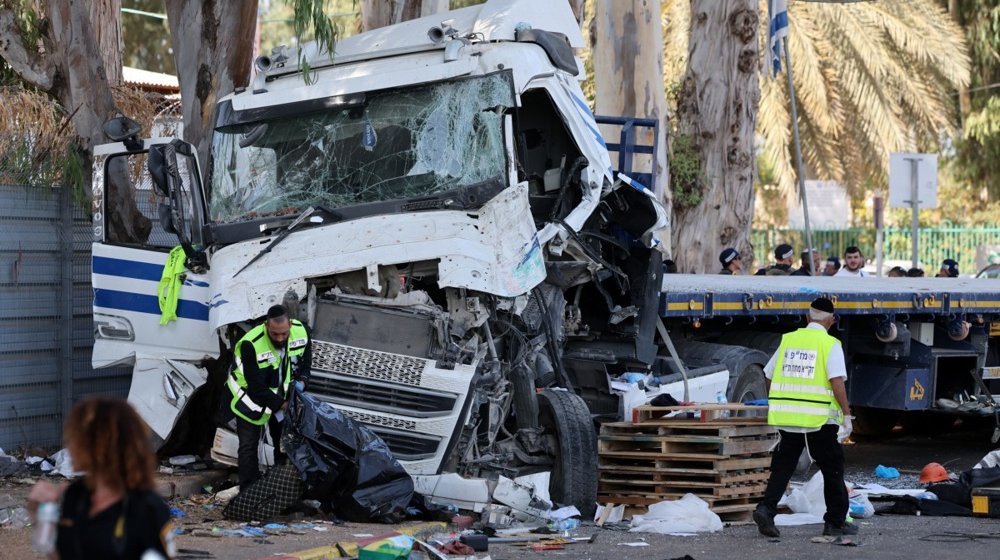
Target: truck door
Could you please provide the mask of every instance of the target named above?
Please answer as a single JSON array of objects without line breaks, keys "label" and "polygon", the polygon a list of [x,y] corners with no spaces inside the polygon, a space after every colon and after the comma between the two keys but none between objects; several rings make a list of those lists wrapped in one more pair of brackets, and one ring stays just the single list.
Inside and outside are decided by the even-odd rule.
[{"label": "truck door", "polygon": [[[206,221],[205,202],[196,155],[189,145],[167,138],[102,145],[95,148],[93,207],[92,283],[94,291],[93,307],[95,342],[92,361],[94,368],[133,363],[140,357],[197,361],[208,355],[215,356],[219,353],[218,340],[208,320],[213,291],[205,265],[186,268],[177,280],[179,292],[176,308],[176,320],[161,322],[162,314],[158,298],[158,290],[171,250],[187,242],[191,251],[198,252],[203,245],[202,226]],[[170,193],[153,181],[148,167],[151,149],[161,162],[164,150],[173,152],[171,165],[176,162]],[[129,227],[122,228],[111,221],[129,215]],[[130,237],[117,233],[124,230],[139,232]]]}]

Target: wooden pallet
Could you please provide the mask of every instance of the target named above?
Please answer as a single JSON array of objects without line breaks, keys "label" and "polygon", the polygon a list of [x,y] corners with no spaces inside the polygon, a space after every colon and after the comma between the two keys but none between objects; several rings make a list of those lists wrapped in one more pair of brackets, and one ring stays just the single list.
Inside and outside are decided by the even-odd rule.
[{"label": "wooden pallet", "polygon": [[[744,405],[698,405],[694,407],[637,407],[634,423],[610,423],[602,426],[598,443],[599,473],[598,500],[603,503],[625,504],[628,508],[643,508],[661,501],[678,499],[689,493],[705,500],[713,511],[727,522],[747,521],[763,494],[769,474],[770,452],[777,440],[777,431],[766,423],[766,416],[733,416],[745,412],[758,414],[767,407],[748,407]],[[696,418],[662,416],[668,413],[695,409],[711,411],[709,415],[699,414]],[[718,413],[724,410],[731,412],[727,419]]]}]

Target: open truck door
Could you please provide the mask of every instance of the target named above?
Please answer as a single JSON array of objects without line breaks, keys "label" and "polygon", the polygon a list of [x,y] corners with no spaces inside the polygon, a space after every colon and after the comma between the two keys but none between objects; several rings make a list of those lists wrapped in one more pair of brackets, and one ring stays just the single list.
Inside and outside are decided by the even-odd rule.
[{"label": "open truck door", "polygon": [[[93,205],[92,285],[94,290],[93,312],[95,339],[92,362],[94,368],[131,364],[134,368],[129,399],[161,439],[166,437],[187,401],[207,377],[202,361],[220,354],[218,339],[208,320],[214,294],[203,253],[202,225],[205,221],[205,201],[196,154],[189,144],[170,138],[138,140],[137,127],[121,137],[109,134],[117,143],[95,146]],[[131,213],[140,221],[149,221],[151,227],[137,227],[132,230],[148,232],[143,239],[115,239],[108,235],[108,216],[121,209],[115,205],[133,205],[139,211]],[[162,308],[158,292],[162,281],[178,292],[175,309]],[[163,274],[168,261],[184,260],[180,275]],[[165,311],[176,316],[176,320],[163,320]],[[132,193],[132,200],[122,200],[121,192]],[[128,181],[128,188],[119,188],[115,181]],[[119,129],[128,128],[121,122],[115,122]]]}]

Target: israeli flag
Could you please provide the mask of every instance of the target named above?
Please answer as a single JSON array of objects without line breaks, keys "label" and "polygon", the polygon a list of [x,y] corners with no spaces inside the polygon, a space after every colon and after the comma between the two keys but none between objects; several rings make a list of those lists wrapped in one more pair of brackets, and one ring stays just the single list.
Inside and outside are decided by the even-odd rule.
[{"label": "israeli flag", "polygon": [[781,40],[787,37],[788,33],[788,25],[787,0],[768,0],[769,24],[769,45],[771,53],[771,57],[772,77],[776,77],[781,70],[781,55],[782,49]]}]

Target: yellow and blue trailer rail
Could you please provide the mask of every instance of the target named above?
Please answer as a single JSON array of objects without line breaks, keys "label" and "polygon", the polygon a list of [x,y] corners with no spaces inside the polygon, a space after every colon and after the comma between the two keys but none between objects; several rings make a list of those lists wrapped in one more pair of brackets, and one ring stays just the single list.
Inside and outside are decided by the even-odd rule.
[{"label": "yellow and blue trailer rail", "polygon": [[659,313],[665,318],[706,319],[720,317],[742,317],[796,315],[805,313],[814,299],[823,296],[833,300],[837,315],[879,315],[982,316],[983,321],[1000,321],[1000,280],[967,278],[873,278],[786,276],[745,276],[666,274],[663,279]]}]

